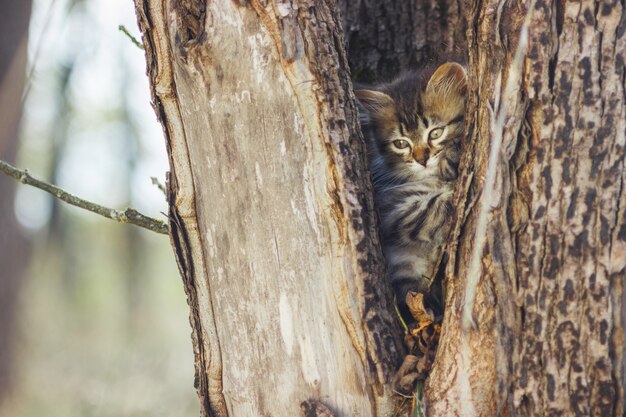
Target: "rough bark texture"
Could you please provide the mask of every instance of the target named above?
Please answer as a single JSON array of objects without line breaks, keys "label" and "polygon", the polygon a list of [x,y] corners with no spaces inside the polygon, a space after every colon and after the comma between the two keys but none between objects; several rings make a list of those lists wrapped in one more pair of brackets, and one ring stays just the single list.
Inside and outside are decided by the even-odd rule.
[{"label": "rough bark texture", "polygon": [[[538,1],[531,15],[529,47],[520,78],[511,62],[518,44],[518,33],[527,10],[513,2],[495,1],[470,2],[467,8],[470,67],[469,148],[462,163],[454,241],[447,270],[447,293],[444,329],[435,367],[425,390],[430,416],[494,415],[513,416],[623,416],[624,284],[626,261],[625,119],[625,88],[626,20],[623,1]],[[477,209],[483,185],[489,147],[495,130],[494,117],[503,105],[506,116],[496,184],[490,209],[487,241],[482,260],[482,273],[474,310],[476,328],[465,334],[460,328],[460,308],[463,302],[468,261],[474,241]],[[511,76],[517,87],[513,96],[503,96],[504,85]]]},{"label": "rough bark texture", "polygon": [[270,2],[135,0],[140,27],[143,31],[155,108],[165,128],[171,167],[169,182],[171,238],[185,283],[191,310],[198,390],[202,403],[202,416],[299,416],[309,399],[319,400],[339,416],[371,416],[391,414],[387,384],[400,359],[400,343],[393,335],[398,326],[391,317],[371,198],[371,190],[343,46],[339,17],[333,1]]},{"label": "rough bark texture", "polygon": [[343,17],[345,35],[350,66],[354,80],[361,82],[370,82],[392,79],[402,70],[419,66],[434,59],[452,56],[465,57],[464,22],[462,10],[463,0],[338,0]]},{"label": "rough bark texture", "polygon": [[[14,197],[16,185],[14,179],[0,174],[0,335],[0,408],[9,393],[13,381],[14,346],[16,323],[16,311],[18,296],[28,258],[29,247],[18,227],[14,212]],[[25,82],[27,51],[28,28],[31,6],[31,2],[26,0],[12,0],[3,2],[3,10],[0,14],[0,159],[14,163],[18,145],[18,132],[21,115],[21,99]]]},{"label": "rough bark texture", "polygon": [[[190,302],[198,386],[205,416],[331,414],[339,416],[385,415],[386,382],[398,359],[398,344],[389,331],[396,329],[388,313],[366,167],[352,98],[334,1],[266,2],[136,0],[153,88],[155,108],[164,125],[172,169],[169,183],[172,238]],[[446,274],[446,311],[437,361],[424,391],[428,416],[622,416],[624,411],[624,279],[626,275],[625,90],[626,20],[623,1],[538,1],[532,11],[528,52],[518,72],[513,61],[528,3],[493,0],[462,2],[466,25],[459,23],[460,2],[341,1],[349,40],[349,56],[355,75],[364,82],[389,76],[459,42],[460,33],[467,27],[470,86],[467,145],[457,191],[457,213]],[[473,312],[475,327],[467,333],[461,329],[461,313],[480,200],[491,194],[487,240],[482,256],[482,273]],[[495,132],[502,128],[503,140],[494,189],[483,194],[488,153]],[[495,124],[495,114],[506,114],[504,127]],[[508,81],[515,85],[514,94],[503,94]]]}]

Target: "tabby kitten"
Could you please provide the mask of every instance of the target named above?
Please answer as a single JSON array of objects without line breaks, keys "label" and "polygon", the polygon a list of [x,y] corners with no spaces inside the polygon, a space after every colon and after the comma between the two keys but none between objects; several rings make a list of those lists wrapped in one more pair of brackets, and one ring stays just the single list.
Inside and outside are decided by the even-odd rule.
[{"label": "tabby kitten", "polygon": [[383,249],[387,260],[390,277],[398,302],[403,303],[409,290],[427,292],[435,275],[445,233],[452,216],[451,202],[460,154],[467,84],[466,72],[460,64],[448,62],[438,67],[435,72],[427,70],[406,73],[390,83],[377,86],[372,89],[358,89],[355,93],[361,105],[361,124],[367,140],[375,192],[375,201],[380,218]]}]

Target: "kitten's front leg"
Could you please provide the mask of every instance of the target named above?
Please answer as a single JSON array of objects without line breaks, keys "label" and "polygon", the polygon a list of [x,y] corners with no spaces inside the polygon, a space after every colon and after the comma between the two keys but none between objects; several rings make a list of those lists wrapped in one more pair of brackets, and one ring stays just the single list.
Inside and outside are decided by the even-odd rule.
[{"label": "kitten's front leg", "polygon": [[429,209],[426,214],[426,217],[420,230],[416,237],[420,240],[431,242],[436,245],[440,245],[443,241],[447,232],[447,228],[450,223],[454,213],[452,204],[453,192],[452,187],[445,187],[443,191],[433,196],[429,204]]},{"label": "kitten's front leg", "polygon": [[400,245],[387,247],[385,251],[385,255],[387,259],[390,281],[394,290],[398,304],[403,305],[405,301],[406,295],[409,291],[422,292],[427,292],[430,284],[430,280],[427,276],[430,263],[429,255],[434,248],[427,244],[419,244],[410,246]]}]

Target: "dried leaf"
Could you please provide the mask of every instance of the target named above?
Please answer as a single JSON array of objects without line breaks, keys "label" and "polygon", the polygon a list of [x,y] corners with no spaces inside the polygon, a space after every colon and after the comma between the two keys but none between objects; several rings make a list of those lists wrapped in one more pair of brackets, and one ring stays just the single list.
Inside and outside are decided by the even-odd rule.
[{"label": "dried leaf", "polygon": [[405,394],[411,394],[414,390],[414,386],[416,381],[420,375],[416,371],[406,375],[401,378],[398,383],[395,387],[396,391]]},{"label": "dried leaf", "polygon": [[417,343],[415,337],[411,334],[406,333],[404,337],[404,343],[409,352],[412,352],[414,349]]},{"label": "dried leaf", "polygon": [[432,366],[432,360],[430,360],[429,356],[425,355],[417,362],[416,367],[417,371],[422,375],[427,375],[430,370]]},{"label": "dried leaf", "polygon": [[413,323],[412,328],[404,337],[404,343],[411,353],[406,356],[402,365],[394,376],[392,383],[393,390],[403,394],[414,393],[416,381],[424,380],[428,377],[434,362],[437,347],[441,331],[441,324],[434,322],[435,318],[432,312],[424,306],[424,295],[416,292],[409,292],[406,298],[406,302],[409,309],[417,323]]},{"label": "dried leaf", "polygon": [[[413,384],[418,376],[416,370],[416,365],[419,359],[417,356],[409,354],[404,359],[402,364],[394,376],[392,383],[392,387],[397,391],[402,393],[411,392],[412,390]],[[407,392],[406,388],[407,384],[410,386]],[[410,383],[407,381],[411,381]]]},{"label": "dried leaf", "polygon": [[417,356],[413,355],[407,355],[398,371],[399,374],[403,374],[415,369],[415,367],[419,359]]},{"label": "dried leaf", "polygon": [[406,296],[405,302],[411,314],[417,322],[419,328],[423,328],[434,321],[434,316],[431,310],[426,308],[424,304],[424,294],[417,292],[409,291]]}]

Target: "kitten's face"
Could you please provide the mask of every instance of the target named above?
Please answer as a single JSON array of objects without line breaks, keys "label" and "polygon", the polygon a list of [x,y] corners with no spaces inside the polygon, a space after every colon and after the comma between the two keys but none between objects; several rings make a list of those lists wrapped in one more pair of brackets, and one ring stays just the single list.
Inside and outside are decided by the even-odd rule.
[{"label": "kitten's face", "polygon": [[467,83],[464,68],[455,63],[447,63],[440,66],[430,78],[425,86],[419,74],[410,74],[382,87],[381,91],[369,90],[356,90],[356,95],[366,111],[374,131],[378,152],[388,166],[399,176],[419,178],[437,174],[437,166],[444,151],[451,146],[456,146],[463,132],[463,121]]}]

